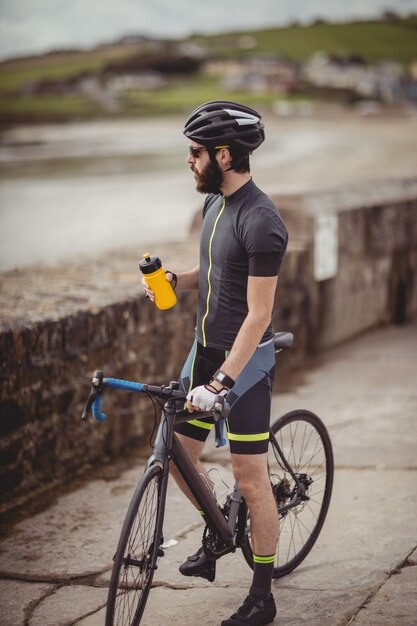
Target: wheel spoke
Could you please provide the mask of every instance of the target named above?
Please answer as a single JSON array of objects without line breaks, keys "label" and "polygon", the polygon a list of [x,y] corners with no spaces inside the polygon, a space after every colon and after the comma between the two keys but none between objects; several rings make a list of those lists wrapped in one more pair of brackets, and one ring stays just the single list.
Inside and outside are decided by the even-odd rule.
[{"label": "wheel spoke", "polygon": [[159,549],[160,538],[156,534],[162,472],[156,468],[151,468],[142,478],[135,493],[124,524],[115,559],[110,586],[106,618],[106,626],[114,625],[123,626],[138,624],[146,603],[147,597],[152,581],[154,564],[153,559],[155,551]]}]

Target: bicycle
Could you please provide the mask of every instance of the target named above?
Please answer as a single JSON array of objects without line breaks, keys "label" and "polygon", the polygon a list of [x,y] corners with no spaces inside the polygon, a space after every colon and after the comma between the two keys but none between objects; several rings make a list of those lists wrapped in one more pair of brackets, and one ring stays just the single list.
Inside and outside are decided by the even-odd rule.
[{"label": "bicycle", "polygon": [[[107,603],[105,626],[138,626],[142,618],[159,558],[164,555],[163,526],[170,460],[174,462],[204,514],[207,523],[203,536],[203,550],[209,558],[217,559],[240,548],[248,565],[253,568],[249,511],[236,483],[223,506],[219,506],[211,490],[192,464],[173,429],[176,423],[190,419],[190,414],[183,408],[186,392],[180,391],[176,382],[161,386],[104,377],[101,371],[94,373],[90,395],[81,418],[87,419],[90,408],[96,421],[102,422],[106,417],[102,410],[102,396],[105,389],[118,389],[142,393],[165,402],[152,454],[148,459],[144,473],[138,483],[127,512],[114,558]],[[334,468],[331,440],[323,423],[314,413],[303,409],[289,412],[276,420],[270,429],[268,464],[272,490],[277,504],[280,522],[280,532],[273,578],[278,579],[290,573],[306,558],[318,537],[326,517],[331,497]],[[216,448],[224,445],[223,427],[227,406],[221,396],[217,396],[214,412],[193,412],[193,418],[214,417]],[[282,332],[274,336],[275,353],[293,345],[293,334]]]}]

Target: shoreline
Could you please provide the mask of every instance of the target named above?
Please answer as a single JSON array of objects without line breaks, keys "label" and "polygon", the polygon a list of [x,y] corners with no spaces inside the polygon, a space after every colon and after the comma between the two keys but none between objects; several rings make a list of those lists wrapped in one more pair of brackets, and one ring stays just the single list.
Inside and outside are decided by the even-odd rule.
[{"label": "shoreline", "polygon": [[[88,259],[115,254],[122,248],[141,249],[155,243],[166,246],[174,235],[177,241],[186,241],[189,226],[203,199],[195,190],[186,161],[186,142],[181,133],[182,118],[130,122],[132,121],[74,125],[69,127],[54,126],[10,131],[8,145],[0,144],[0,272],[28,268],[41,261],[54,266],[73,262],[82,256]],[[265,119],[267,138],[262,150],[252,156],[252,170],[255,182],[269,195],[308,194],[361,184],[374,185],[376,189],[387,180],[402,180],[416,176],[415,157],[417,150],[417,113],[399,117],[345,115],[339,112],[333,116],[289,117],[269,117]],[[6,178],[10,166],[17,174]],[[30,176],[18,174],[30,171]]]}]

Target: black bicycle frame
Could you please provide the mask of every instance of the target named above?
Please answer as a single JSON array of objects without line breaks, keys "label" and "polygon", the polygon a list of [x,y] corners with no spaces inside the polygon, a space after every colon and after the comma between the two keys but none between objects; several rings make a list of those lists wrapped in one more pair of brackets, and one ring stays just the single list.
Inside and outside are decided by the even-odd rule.
[{"label": "black bicycle frame", "polygon": [[[164,488],[165,492],[169,471],[169,461],[174,462],[183,479],[205,516],[207,523],[211,530],[215,531],[226,545],[233,546],[233,535],[234,527],[229,526],[217,503],[213,494],[204,482],[188,456],[173,429],[175,423],[179,423],[190,419],[190,414],[185,411],[177,411],[175,400],[169,400],[164,407],[156,439],[153,453],[148,461],[148,467],[156,463],[162,467],[165,475]],[[236,519],[241,497],[236,486],[232,499],[232,505],[235,505],[229,515],[229,523]],[[197,413],[197,417],[206,417],[212,415]]]}]

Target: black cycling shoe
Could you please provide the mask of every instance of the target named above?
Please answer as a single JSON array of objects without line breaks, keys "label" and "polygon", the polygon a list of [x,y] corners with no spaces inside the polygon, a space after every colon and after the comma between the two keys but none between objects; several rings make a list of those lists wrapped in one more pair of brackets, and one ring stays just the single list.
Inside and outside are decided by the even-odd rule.
[{"label": "black cycling shoe", "polygon": [[208,558],[205,554],[202,547],[197,550],[196,553],[186,558],[188,559],[179,567],[180,573],[185,576],[195,576],[204,578],[211,582],[215,581],[216,561]]},{"label": "black cycling shoe", "polygon": [[265,600],[249,595],[247,597],[240,608],[228,619],[222,621],[220,626],[263,626],[272,622],[276,614],[276,607],[274,599],[271,593],[270,599]]}]

